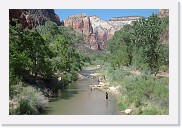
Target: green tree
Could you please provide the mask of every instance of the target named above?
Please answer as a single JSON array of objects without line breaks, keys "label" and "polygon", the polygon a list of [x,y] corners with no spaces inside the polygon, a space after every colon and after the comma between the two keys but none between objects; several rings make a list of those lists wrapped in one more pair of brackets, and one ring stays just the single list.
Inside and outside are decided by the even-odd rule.
[{"label": "green tree", "polygon": [[125,25],[121,30],[115,33],[112,39],[107,42],[107,49],[109,52],[109,53],[112,57],[112,59],[109,59],[113,66],[120,67],[122,65],[126,66],[130,66],[132,63],[133,55],[132,57],[133,49],[133,39],[132,35],[133,37],[132,33],[131,35],[132,29],[130,25]]},{"label": "green tree", "polygon": [[107,48],[105,60],[111,63],[113,67],[117,68],[123,65],[125,66],[129,66],[133,65],[136,69],[137,68],[148,70],[152,73],[156,74],[161,66],[166,65],[167,67],[168,59],[168,46],[164,44],[161,43],[161,36],[164,32],[168,31],[168,19],[167,17],[162,19],[160,19],[157,15],[153,14],[151,16],[146,19],[147,18],[142,18],[138,21],[134,21],[131,25],[126,25],[120,30],[116,32],[115,33],[112,39],[110,39],[107,43]]},{"label": "green tree", "polygon": [[159,54],[160,54],[158,50],[157,50],[159,46],[160,42],[161,31],[161,27],[160,26],[161,22],[160,18],[156,15],[152,14],[148,19],[142,19],[137,22],[133,25],[134,31],[135,29],[134,35],[135,35],[137,39],[135,41],[138,50],[138,48],[142,48],[144,62],[147,64],[151,72],[156,74],[159,69]]},{"label": "green tree", "polygon": [[[72,29],[74,28],[61,26],[58,27],[55,23],[49,21],[43,26],[39,26],[37,29],[37,30],[47,43],[49,48],[52,52],[53,53],[53,57],[51,58],[50,59],[52,70],[53,72],[57,72],[58,74],[62,74],[62,76],[67,75],[65,76],[70,75],[71,77],[65,77],[66,80],[66,78],[69,80],[67,81],[72,81],[76,77],[75,72],[80,71],[84,61],[87,61],[86,57],[83,54],[76,51],[77,45],[83,44],[83,39],[84,39],[82,35],[77,33]],[[74,77],[71,76],[73,75]]]}]

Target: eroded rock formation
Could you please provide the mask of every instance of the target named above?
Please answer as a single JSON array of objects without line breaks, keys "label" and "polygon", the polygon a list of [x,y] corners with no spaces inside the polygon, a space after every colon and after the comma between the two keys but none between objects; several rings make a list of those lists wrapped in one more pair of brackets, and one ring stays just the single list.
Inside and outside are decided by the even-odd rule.
[{"label": "eroded rock formation", "polygon": [[63,21],[64,26],[69,26],[73,27],[76,31],[84,34],[85,36],[85,46],[93,50],[104,50],[106,46],[106,41],[110,39],[111,39],[115,32],[116,31],[120,30],[123,26],[127,24],[131,24],[132,21],[135,21],[142,17],[137,16],[133,17],[121,17],[113,18],[108,21],[106,21],[97,16],[89,16],[85,14],[78,14],[76,15],[70,16]]},{"label": "eroded rock formation", "polygon": [[12,25],[13,23],[13,19],[17,19],[19,23],[21,23],[24,28],[28,27],[30,29],[36,26],[40,25],[44,25],[46,21],[50,21],[49,20],[54,22],[58,25],[61,25],[60,19],[58,15],[56,14],[55,13],[53,9],[10,9],[9,12],[9,21]]},{"label": "eroded rock formation", "polygon": [[169,16],[169,9],[160,9],[158,15],[160,18],[167,16]]},{"label": "eroded rock formation", "polygon": [[[134,21],[138,20],[142,17],[140,16],[134,16],[118,17],[114,17],[107,21],[104,20],[97,16],[89,16],[86,14],[79,14],[71,16],[70,16],[61,22],[59,16],[55,13],[53,9],[10,9],[9,12],[9,20],[12,25],[13,23],[13,18],[17,19],[19,23],[21,23],[24,28],[28,27],[30,29],[39,25],[44,25],[46,21],[50,20],[54,22],[58,25],[70,26],[74,28],[77,32],[84,34],[85,38],[85,47],[86,47],[93,50],[104,50],[106,47],[106,42],[113,37],[114,33],[119,30],[125,25],[127,24],[131,24],[133,20]],[[161,9],[158,14],[159,17],[162,17],[169,16],[169,10],[167,9]],[[168,32],[165,32],[162,36],[161,38],[162,42],[167,43],[169,41],[164,39],[168,38]]]},{"label": "eroded rock formation", "polygon": [[[167,30],[163,32],[161,36],[160,41],[164,44],[168,44],[169,43],[169,26],[167,26],[168,28],[165,29]],[[168,17],[169,15],[169,9],[160,9],[158,15],[160,18]]]}]

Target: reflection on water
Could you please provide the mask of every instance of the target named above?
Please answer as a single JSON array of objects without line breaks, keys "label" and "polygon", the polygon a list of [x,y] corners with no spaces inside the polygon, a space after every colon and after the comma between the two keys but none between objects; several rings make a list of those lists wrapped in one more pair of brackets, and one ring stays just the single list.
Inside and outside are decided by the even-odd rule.
[{"label": "reflection on water", "polygon": [[[86,77],[84,79],[78,80],[75,84],[71,85],[70,85],[64,90],[60,92],[60,97],[59,97],[55,100],[49,103],[48,108],[48,109],[46,112],[46,114],[51,115],[114,115],[119,114],[117,107],[115,98],[110,95],[108,100],[106,100],[105,93],[106,92],[102,92],[96,89],[91,90],[89,87],[90,84],[96,84],[97,81],[93,79],[90,79]],[[90,71],[86,72],[82,72],[85,73],[90,73]]]}]

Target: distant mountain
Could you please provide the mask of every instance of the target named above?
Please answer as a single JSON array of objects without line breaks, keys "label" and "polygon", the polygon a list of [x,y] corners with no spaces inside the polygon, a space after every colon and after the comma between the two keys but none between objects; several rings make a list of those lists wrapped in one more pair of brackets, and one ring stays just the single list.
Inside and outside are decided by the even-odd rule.
[{"label": "distant mountain", "polygon": [[[44,25],[46,21],[52,21],[56,23],[58,25],[71,26],[76,31],[80,33],[83,33],[85,37],[85,47],[92,50],[104,50],[106,47],[106,42],[113,37],[114,33],[122,28],[124,25],[129,24],[133,21],[139,20],[143,16],[134,16],[118,17],[114,17],[107,21],[100,18],[101,17],[95,16],[89,16],[86,14],[79,14],[71,16],[62,21],[61,22],[59,16],[55,13],[53,9],[10,9],[9,12],[9,20],[10,24],[13,24],[13,18],[17,19],[19,23],[21,23],[24,28],[28,27],[30,29],[39,25]],[[167,9],[161,9],[158,14],[158,16],[162,18],[162,17],[169,16],[169,10]],[[168,31],[167,31],[162,35],[161,39],[164,43],[168,43],[168,37],[169,39]]]},{"label": "distant mountain", "polygon": [[104,50],[106,46],[106,41],[110,39],[111,39],[115,32],[116,31],[121,29],[124,25],[129,24],[133,21],[139,20],[139,19],[143,17],[139,16],[135,16],[121,17],[116,17],[106,21],[97,16],[89,16],[85,14],[79,14],[71,16],[70,16],[63,21],[64,26],[69,26],[73,27],[76,31],[84,34],[85,36],[86,47],[87,47],[93,50]]}]

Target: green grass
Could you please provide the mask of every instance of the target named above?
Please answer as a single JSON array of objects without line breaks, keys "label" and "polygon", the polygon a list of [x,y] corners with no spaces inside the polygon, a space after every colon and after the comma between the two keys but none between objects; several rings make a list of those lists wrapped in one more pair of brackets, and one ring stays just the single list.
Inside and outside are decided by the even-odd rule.
[{"label": "green grass", "polygon": [[119,89],[120,93],[117,97],[118,108],[122,111],[128,108],[132,108],[133,110],[131,114],[138,115],[165,115],[169,113],[169,78],[167,77],[156,77],[152,76],[147,70],[141,71],[141,74],[137,75],[130,73],[133,69],[132,67],[123,67],[115,69],[112,67],[110,63],[103,63],[103,61],[98,59],[97,61],[93,61],[92,64],[97,65],[97,64],[101,64],[102,66],[102,70],[100,70],[101,74],[105,75],[107,80],[110,84],[112,86],[119,86],[120,90]]},{"label": "green grass", "polygon": [[164,78],[155,77],[147,73],[143,73],[140,75],[136,75],[129,73],[130,69],[128,68],[122,68],[115,70],[108,64],[104,64],[102,72],[106,77],[110,84],[115,86],[119,86],[121,87],[120,94],[117,99],[118,103],[118,106],[121,111],[125,110],[127,108],[133,108],[133,110],[132,114],[154,115],[168,114],[169,108],[169,101],[168,103],[169,95],[169,90],[168,86],[169,82],[169,79],[164,77]]}]

